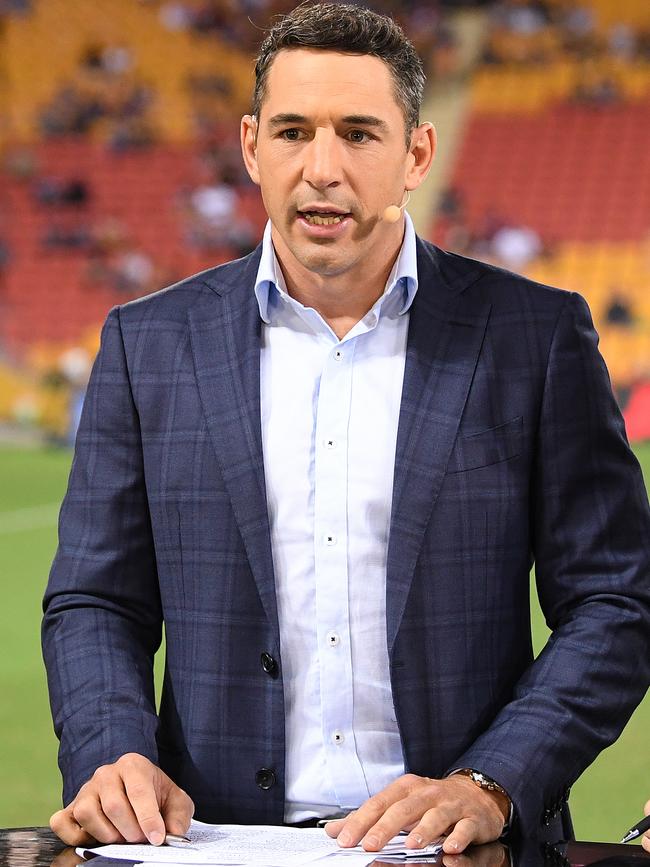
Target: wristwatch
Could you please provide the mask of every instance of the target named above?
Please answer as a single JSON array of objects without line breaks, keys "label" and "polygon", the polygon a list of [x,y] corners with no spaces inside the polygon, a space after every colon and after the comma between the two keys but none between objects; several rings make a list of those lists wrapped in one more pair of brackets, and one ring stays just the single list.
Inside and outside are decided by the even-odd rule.
[{"label": "wristwatch", "polygon": [[485,790],[500,793],[506,798],[509,806],[508,817],[503,828],[502,835],[508,831],[511,825],[513,816],[513,806],[512,801],[506,790],[494,780],[483,773],[470,768],[462,768],[452,772],[452,775],[462,775],[467,777],[479,787]]}]

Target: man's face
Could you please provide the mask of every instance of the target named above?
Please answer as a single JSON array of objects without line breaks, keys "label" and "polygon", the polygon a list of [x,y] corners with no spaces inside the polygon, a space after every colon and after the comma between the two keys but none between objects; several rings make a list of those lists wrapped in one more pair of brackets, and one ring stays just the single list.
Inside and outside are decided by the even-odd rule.
[{"label": "man's face", "polygon": [[284,265],[291,256],[306,270],[324,276],[340,275],[362,265],[370,258],[395,253],[403,233],[402,221],[392,225],[380,219],[387,205],[401,204],[406,186],[418,186],[412,179],[416,157],[406,149],[403,112],[395,99],[390,71],[380,58],[318,50],[294,49],[279,52],[269,70],[265,97],[258,122],[247,116],[242,120],[242,143],[245,161],[252,179],[260,185],[264,203],[272,223],[274,245]]}]

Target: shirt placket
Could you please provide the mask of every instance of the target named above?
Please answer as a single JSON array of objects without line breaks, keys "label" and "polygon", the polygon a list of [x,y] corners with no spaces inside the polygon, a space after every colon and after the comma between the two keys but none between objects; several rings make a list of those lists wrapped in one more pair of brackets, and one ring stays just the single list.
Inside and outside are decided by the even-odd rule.
[{"label": "shirt placket", "polygon": [[348,426],[351,410],[355,339],[337,344],[327,353],[321,377],[317,405],[315,440],[314,542],[316,598],[322,717],[322,735],[327,764],[339,807],[346,808],[356,806],[369,796],[363,770],[357,754],[353,728],[353,684],[349,609],[347,512],[348,508]]}]

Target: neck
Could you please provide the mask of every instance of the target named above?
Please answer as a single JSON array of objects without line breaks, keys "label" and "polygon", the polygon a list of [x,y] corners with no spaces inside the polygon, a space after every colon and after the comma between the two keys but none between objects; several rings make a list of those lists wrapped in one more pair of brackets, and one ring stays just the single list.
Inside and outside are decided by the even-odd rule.
[{"label": "neck", "polygon": [[332,329],[338,338],[342,339],[371,308],[384,291],[389,276],[399,253],[403,239],[403,226],[393,244],[380,256],[367,256],[341,273],[333,274],[323,274],[308,270],[291,253],[278,236],[272,235],[276,256],[281,267],[289,295],[305,306],[315,309]]}]

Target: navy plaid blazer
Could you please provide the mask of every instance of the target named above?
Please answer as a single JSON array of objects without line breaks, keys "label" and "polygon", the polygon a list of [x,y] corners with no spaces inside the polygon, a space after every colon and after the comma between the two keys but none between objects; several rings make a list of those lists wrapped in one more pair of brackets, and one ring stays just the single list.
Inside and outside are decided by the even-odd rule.
[{"label": "navy plaid blazer", "polygon": [[[545,829],[556,838],[570,832],[566,802],[570,786],[601,750],[616,738],[648,686],[650,666],[650,518],[641,471],[628,445],[586,304],[580,296],[542,286],[499,269],[439,250],[418,240],[419,289],[411,311],[398,437],[387,573],[387,628],[393,696],[407,771],[436,778],[459,766],[479,769],[502,784],[513,798],[519,829],[527,835]],[[285,745],[282,670],[262,456],[259,371],[260,317],[253,289],[261,249],[255,253],[110,311],[88,390],[60,525],[60,541],[44,602],[43,646],[67,804],[97,767],[133,750],[158,763],[195,801],[197,819],[216,822],[283,822]],[[534,561],[540,603],[553,634],[534,663],[530,635],[529,572]],[[165,625],[166,663],[161,707],[155,706],[151,664]]]}]

